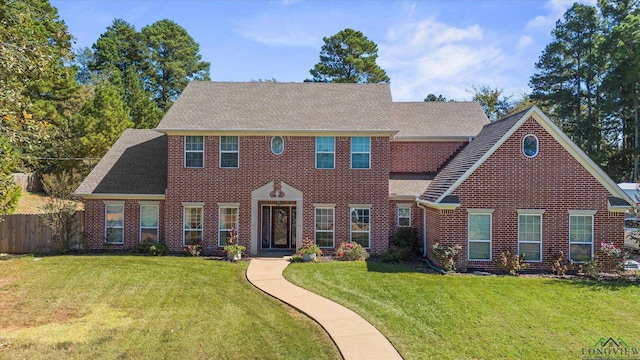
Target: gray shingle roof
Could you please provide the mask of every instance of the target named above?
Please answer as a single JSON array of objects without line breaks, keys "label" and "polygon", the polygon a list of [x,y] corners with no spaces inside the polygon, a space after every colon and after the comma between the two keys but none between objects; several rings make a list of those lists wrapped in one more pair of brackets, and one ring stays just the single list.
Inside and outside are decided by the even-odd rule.
[{"label": "gray shingle roof", "polygon": [[394,127],[390,118],[391,94],[388,84],[280,83],[271,83],[257,82],[244,83],[193,81],[188,85],[157,127],[160,131],[183,130],[233,130],[237,131],[256,130],[262,131],[267,130],[329,131],[333,130],[352,131],[384,130],[394,132]]},{"label": "gray shingle roof", "polygon": [[157,195],[164,194],[167,186],[167,136],[154,130],[141,130],[127,129],[76,190],[76,195],[99,194],[150,194]]},{"label": "gray shingle roof", "polygon": [[468,145],[439,172],[426,190],[420,197],[423,200],[434,202],[442,195],[468,170],[500,140],[522,117],[530,109],[526,109],[522,111],[484,126],[481,131],[473,141]]},{"label": "gray shingle roof", "polygon": [[411,136],[438,137],[466,137],[475,136],[479,133],[483,126],[489,123],[488,119],[479,104],[475,102],[394,102],[392,106],[393,119],[395,128],[400,130],[396,137]]},{"label": "gray shingle roof", "polygon": [[431,180],[416,179],[389,179],[389,195],[393,196],[397,196],[410,195],[416,197],[423,193],[428,186]]}]

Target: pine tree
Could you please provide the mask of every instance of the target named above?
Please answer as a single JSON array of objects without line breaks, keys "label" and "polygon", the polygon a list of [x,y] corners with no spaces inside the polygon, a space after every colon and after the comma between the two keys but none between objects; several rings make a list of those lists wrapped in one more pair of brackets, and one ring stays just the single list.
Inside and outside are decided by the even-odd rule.
[{"label": "pine tree", "polygon": [[321,49],[320,56],[320,62],[309,71],[313,78],[305,81],[318,82],[351,83],[389,83],[390,80],[385,71],[376,64],[377,54],[377,45],[366,37],[362,32],[347,28],[330,37],[323,37],[324,44]]}]

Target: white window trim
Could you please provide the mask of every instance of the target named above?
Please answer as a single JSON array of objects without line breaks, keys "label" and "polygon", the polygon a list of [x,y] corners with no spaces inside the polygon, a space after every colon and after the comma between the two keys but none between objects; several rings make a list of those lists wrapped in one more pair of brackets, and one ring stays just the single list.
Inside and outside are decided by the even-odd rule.
[{"label": "white window trim", "polygon": [[[125,201],[104,201],[104,217],[105,215],[104,222],[104,238],[106,243],[111,244],[124,244],[124,240],[125,216]],[[108,227],[107,220],[107,208],[110,206],[122,206],[123,222],[122,227],[118,226],[119,227]],[[107,233],[109,228],[118,229],[122,228],[122,236],[120,242],[111,242],[107,241],[108,237],[107,238]]]},{"label": "white window trim", "polygon": [[[537,136],[533,134],[528,134],[524,136],[523,136],[521,144],[521,151],[523,155],[527,158],[534,158],[538,155],[539,151],[539,140]],[[524,144],[525,139],[530,136],[532,136],[535,138],[536,142],[536,151],[534,155],[530,156],[525,153]]]},{"label": "white window trim", "polygon": [[[358,206],[350,207],[349,216],[349,225],[350,233],[349,242],[352,243],[353,241],[353,233],[368,233],[368,241],[369,243],[367,247],[362,246],[365,249],[370,249],[371,247],[371,205],[365,205],[363,206]],[[354,231],[352,225],[352,214],[354,210],[367,210],[369,211],[369,215],[368,230],[366,231]]]},{"label": "white window trim", "polygon": [[[492,252],[493,222],[492,220],[494,209],[484,209],[484,211],[481,209],[468,209],[467,224],[467,238],[468,242],[467,253],[467,259],[470,261],[488,262],[492,261]],[[488,215],[490,220],[489,224],[490,226],[489,232],[490,238],[489,240],[471,240],[469,235],[470,223],[470,219],[469,215]],[[490,246],[489,251],[489,259],[470,259],[470,244],[473,243],[486,243],[488,242]]]},{"label": "white window trim", "polygon": [[[183,246],[187,246],[185,242],[185,232],[188,231],[199,231],[201,234],[200,239],[204,240],[203,232],[204,228],[204,206],[199,203],[183,203],[183,215],[182,220],[183,220],[182,237],[182,244]],[[185,224],[186,226],[186,209],[189,208],[197,208],[201,209],[201,228],[199,229],[186,229]],[[192,205],[184,205],[185,204],[194,204]]]},{"label": "white window trim", "polygon": [[[350,168],[353,170],[370,170],[371,168],[371,137],[356,137],[359,138],[368,138],[369,140],[369,151],[367,152],[357,152],[353,151],[353,141],[354,137],[351,137],[350,159]],[[353,155],[356,154],[367,154],[369,155],[368,160],[368,166],[365,168],[354,168],[353,165]]]},{"label": "white window trim", "polygon": [[[217,238],[218,247],[223,247],[227,244],[221,244],[221,233],[229,231],[232,229],[225,229],[221,228],[222,222],[222,213],[223,209],[235,209],[235,213],[236,217],[234,227],[237,232],[239,221],[239,207],[232,203],[229,205],[223,205],[219,206],[218,211],[218,240]],[[224,204],[223,202],[219,204]]]},{"label": "white window trim", "polygon": [[[336,142],[335,137],[323,136],[316,136],[315,141],[315,169],[322,170],[330,170],[335,169],[335,154]],[[318,138],[322,138],[332,138],[333,140],[333,151],[318,151]],[[332,159],[333,166],[324,168],[318,167],[318,154],[332,154],[332,155],[333,161]]]},{"label": "white window trim", "polygon": [[[204,168],[205,160],[205,140],[204,136],[198,135],[185,135],[183,140],[184,158],[184,168]],[[187,166],[187,153],[202,153],[202,166]],[[187,150],[187,137],[201,137],[202,139],[202,150]]]},{"label": "white window trim", "polygon": [[[156,237],[158,242],[159,242],[160,238],[159,237],[160,220],[159,203],[157,202],[139,202],[139,209],[140,213],[139,220],[140,224],[139,231],[139,242],[142,243],[142,230],[145,229],[155,229],[157,233]],[[158,208],[158,213],[157,226],[155,227],[146,227],[142,225],[142,211],[143,207],[150,207],[152,206]]]},{"label": "white window trim", "polygon": [[[409,227],[409,229],[412,225],[412,205],[410,204],[397,204],[396,219],[397,217],[397,227],[400,228],[404,228]],[[401,220],[400,214],[400,210],[403,209],[408,209],[409,211],[408,220],[409,218],[409,224],[405,226],[404,225],[400,225],[400,218]],[[401,218],[405,218],[407,217],[403,217]]]},{"label": "white window trim", "polygon": [[[315,206],[314,204],[314,243],[318,244],[317,243],[317,236],[316,236],[318,232],[323,233],[330,233],[334,236],[332,236],[333,240],[333,246],[318,246],[321,248],[335,248],[335,206],[331,206],[327,205],[323,206]],[[317,215],[316,210],[319,209],[331,209],[332,211],[333,229],[331,230],[317,230],[316,227]]]},{"label": "white window trim", "polygon": [[[240,137],[238,136],[228,136],[224,135],[226,136],[219,136],[219,168],[230,169],[235,169],[240,167]],[[235,137],[239,140],[237,142],[238,144],[238,149],[234,151],[226,150],[222,151],[222,137]],[[237,154],[237,166],[235,167],[222,166],[222,156],[223,152],[225,154],[229,153],[233,153]]]},{"label": "white window trim", "polygon": [[[524,211],[521,213],[518,209],[518,255],[521,255],[520,244],[539,244],[540,248],[540,259],[534,260],[526,259],[526,252],[525,255],[525,262],[539,263],[542,262],[543,237],[543,218],[541,213],[528,213]],[[520,216],[538,216],[540,220],[540,241],[524,241],[520,239]],[[541,211],[544,212],[544,210]]]},{"label": "white window trim", "polygon": [[[569,224],[568,222],[569,229],[568,233],[569,237],[568,241],[569,245],[569,252],[568,257],[570,261],[573,261],[571,257],[571,245],[591,245],[591,259],[594,260],[594,254],[595,248],[594,244],[595,230],[595,223],[594,214],[597,212],[594,210],[569,210]],[[571,242],[571,216],[582,217],[587,217],[591,218],[591,238],[590,242]],[[577,263],[585,263],[583,262],[575,261]]]}]

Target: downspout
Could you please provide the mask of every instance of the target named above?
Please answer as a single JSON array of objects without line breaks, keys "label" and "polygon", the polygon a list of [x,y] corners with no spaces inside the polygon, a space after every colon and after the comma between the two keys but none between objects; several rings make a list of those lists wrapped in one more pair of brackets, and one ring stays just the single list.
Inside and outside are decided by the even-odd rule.
[{"label": "downspout", "polygon": [[427,209],[424,205],[423,206],[419,200],[419,197],[416,197],[416,200],[417,206],[423,210],[423,257],[427,257],[427,219],[426,215],[427,213]]},{"label": "downspout", "polygon": [[443,275],[447,273],[444,270],[434,265],[429,259],[427,255],[427,208],[419,201],[419,197],[416,197],[416,202],[417,206],[423,210],[423,254],[424,260],[427,266],[433,270]]}]

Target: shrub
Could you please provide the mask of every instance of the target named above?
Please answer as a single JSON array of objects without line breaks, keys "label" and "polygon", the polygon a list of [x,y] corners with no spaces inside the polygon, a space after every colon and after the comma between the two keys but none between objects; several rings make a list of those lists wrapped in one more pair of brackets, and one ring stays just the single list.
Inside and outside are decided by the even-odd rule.
[{"label": "shrub", "polygon": [[410,250],[400,247],[393,245],[392,244],[383,255],[382,260],[384,262],[391,263],[404,261],[408,260],[411,256]]},{"label": "shrub", "polygon": [[290,259],[290,262],[294,263],[299,262],[303,262],[303,259],[301,255],[297,253],[296,253],[292,255]]},{"label": "shrub", "polygon": [[390,242],[390,247],[395,246],[399,248],[407,249],[409,253],[414,254],[418,256],[422,254],[422,247],[421,242],[416,232],[413,228],[408,227],[398,228],[398,229],[393,236]]},{"label": "shrub", "polygon": [[168,249],[165,243],[159,242],[159,243],[149,240],[145,240],[140,244],[135,247],[135,252],[145,254],[149,254],[155,256],[160,256],[166,254]]},{"label": "shrub", "polygon": [[357,261],[366,260],[369,256],[365,249],[363,249],[361,245],[357,243],[348,243],[342,242],[337,250],[337,256],[339,260],[346,261]]},{"label": "shrub", "polygon": [[624,271],[624,265],[625,261],[629,259],[629,254],[624,250],[619,248],[613,243],[607,243],[603,241],[601,244],[601,250],[608,256],[615,260],[615,270],[619,272]]},{"label": "shrub", "polygon": [[[570,265],[567,261],[563,259],[564,255],[563,251],[559,251],[553,254],[551,260],[552,260],[551,271],[555,274],[559,276],[565,275],[568,270]],[[553,250],[550,247],[549,251],[551,254]]]},{"label": "shrub", "polygon": [[320,248],[315,244],[313,240],[308,237],[302,241],[302,243],[301,247],[296,250],[296,253],[300,255],[301,256],[304,254],[314,254],[318,256],[322,256],[322,252]]},{"label": "shrub", "polygon": [[579,272],[585,276],[590,278],[593,279],[597,279],[599,274],[597,268],[597,263],[596,259],[588,262],[584,263],[579,266]]},{"label": "shrub", "polygon": [[455,257],[462,249],[461,245],[449,246],[445,247],[436,242],[432,247],[435,260],[438,266],[444,270],[448,272],[456,270],[455,263]]},{"label": "shrub", "polygon": [[185,246],[185,251],[192,256],[200,256],[202,251],[202,244],[200,241],[195,244]]},{"label": "shrub", "polygon": [[515,276],[519,273],[518,272],[526,269],[531,265],[525,262],[525,253],[523,253],[519,256],[516,254],[512,254],[507,250],[501,253],[494,261],[499,268],[510,275]]},{"label": "shrub", "polygon": [[162,242],[152,244],[149,248],[149,253],[154,256],[161,256],[166,254],[168,249],[166,244]]}]

